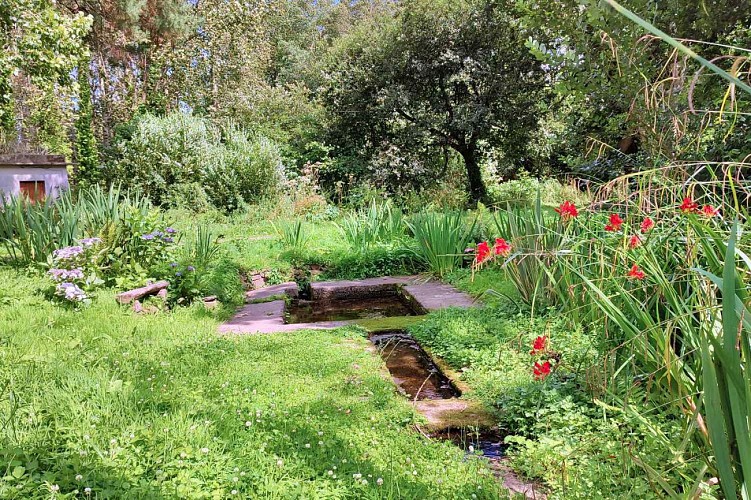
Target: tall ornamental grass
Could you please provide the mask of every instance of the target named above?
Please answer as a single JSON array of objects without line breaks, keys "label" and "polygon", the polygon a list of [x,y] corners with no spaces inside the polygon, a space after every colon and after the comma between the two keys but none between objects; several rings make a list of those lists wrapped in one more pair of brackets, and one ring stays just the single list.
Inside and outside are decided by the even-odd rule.
[{"label": "tall ornamental grass", "polygon": [[57,198],[49,198],[42,202],[32,203],[23,197],[0,198],[0,244],[12,263],[24,265],[45,261],[54,249],[72,245],[76,240],[85,236],[101,236],[107,238],[113,248],[121,247],[128,242],[123,241],[121,227],[125,221],[146,217],[151,209],[148,200],[113,186],[107,189],[95,186],[80,190],[75,198],[70,191],[65,191]]},{"label": "tall ornamental grass", "polygon": [[339,227],[343,237],[353,251],[358,252],[363,252],[376,245],[397,242],[403,238],[406,227],[402,211],[389,200],[378,203],[373,199],[367,209],[353,214],[343,219]]},{"label": "tall ornamental grass", "polygon": [[461,266],[465,251],[470,242],[477,221],[476,217],[467,227],[465,212],[428,212],[415,215],[407,224],[414,237],[414,244],[412,251],[416,258],[422,261],[432,273],[441,277]]}]

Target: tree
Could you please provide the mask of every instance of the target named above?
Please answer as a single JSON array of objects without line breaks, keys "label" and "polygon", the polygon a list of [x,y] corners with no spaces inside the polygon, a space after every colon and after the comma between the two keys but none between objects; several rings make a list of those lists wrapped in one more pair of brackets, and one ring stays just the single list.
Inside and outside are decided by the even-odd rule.
[{"label": "tree", "polygon": [[67,16],[59,12],[51,0],[11,0],[0,2],[0,33],[3,49],[0,53],[0,125],[3,129],[0,137],[4,146],[14,149],[20,146],[27,148],[47,148],[50,152],[69,153],[69,144],[64,125],[68,118],[69,98],[73,82],[70,76],[81,57],[87,54],[84,38],[89,30],[92,21],[84,15]]},{"label": "tree", "polygon": [[[749,102],[747,97],[728,88],[727,83],[705,71],[699,72],[700,66],[602,3],[588,1],[586,9],[579,0],[529,0],[523,18],[532,33],[528,46],[549,67],[554,97],[550,108],[565,120],[564,132],[557,140],[556,150],[562,164],[577,170],[588,150],[606,158],[588,165],[587,173],[606,178],[634,169],[682,160],[734,161],[751,153],[747,117],[733,112]],[[667,33],[680,39],[704,57],[737,74],[742,79],[748,78],[748,65],[739,56],[744,56],[751,40],[751,3],[734,0],[716,0],[709,4],[688,0],[657,2],[646,0],[622,0],[623,4]]]},{"label": "tree", "polygon": [[76,132],[76,151],[77,166],[75,179],[79,185],[87,185],[95,183],[97,179],[98,157],[97,143],[92,126],[93,111],[92,113],[91,89],[89,78],[89,65],[88,60],[83,60],[78,68],[78,85],[79,89],[78,100],[78,114],[75,126]]},{"label": "tree", "polygon": [[480,168],[485,145],[502,148],[507,161],[523,164],[529,135],[536,125],[536,105],[544,85],[544,72],[524,44],[526,36],[523,28],[512,15],[512,5],[502,0],[477,0],[443,1],[409,0],[396,18],[381,18],[346,37],[333,53],[329,85],[323,98],[333,117],[332,136],[341,151],[356,150],[368,155],[385,143],[399,143],[403,146],[451,148],[464,159],[470,197],[475,201],[484,200],[487,195]]}]

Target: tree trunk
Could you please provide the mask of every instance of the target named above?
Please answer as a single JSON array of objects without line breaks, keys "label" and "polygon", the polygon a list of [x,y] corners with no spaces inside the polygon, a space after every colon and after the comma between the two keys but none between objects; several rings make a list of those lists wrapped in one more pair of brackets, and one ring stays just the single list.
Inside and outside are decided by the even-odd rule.
[{"label": "tree trunk", "polygon": [[482,178],[480,167],[477,160],[476,152],[473,148],[469,148],[462,151],[459,151],[464,160],[469,184],[470,201],[474,204],[478,202],[487,202],[487,191]]}]

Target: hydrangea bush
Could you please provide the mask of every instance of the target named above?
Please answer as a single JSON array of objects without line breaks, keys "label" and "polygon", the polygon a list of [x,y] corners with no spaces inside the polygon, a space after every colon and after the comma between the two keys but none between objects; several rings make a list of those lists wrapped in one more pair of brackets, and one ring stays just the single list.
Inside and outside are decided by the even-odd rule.
[{"label": "hydrangea bush", "polygon": [[90,303],[92,291],[104,282],[98,275],[97,259],[102,241],[100,238],[86,238],[78,241],[78,245],[65,247],[54,250],[48,262],[50,268],[46,273],[52,283],[49,291],[51,296],[64,303],[79,305]]}]

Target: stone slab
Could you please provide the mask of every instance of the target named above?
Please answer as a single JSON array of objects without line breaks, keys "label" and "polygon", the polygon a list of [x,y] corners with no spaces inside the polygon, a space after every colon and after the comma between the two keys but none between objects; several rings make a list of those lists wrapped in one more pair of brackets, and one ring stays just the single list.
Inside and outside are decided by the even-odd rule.
[{"label": "stone slab", "polygon": [[246,302],[251,302],[268,299],[268,298],[285,294],[292,298],[298,297],[298,284],[295,282],[286,282],[283,283],[249,291],[246,294]]},{"label": "stone slab", "polygon": [[403,290],[407,294],[419,305],[428,312],[449,307],[460,307],[465,308],[474,307],[477,305],[471,296],[456,289],[450,285],[438,282],[429,282],[424,284],[410,285],[405,286]]},{"label": "stone slab", "polygon": [[415,284],[426,280],[417,276],[389,276],[387,277],[382,277],[359,280],[347,280],[323,282],[314,282],[310,284],[312,300],[334,300],[344,298],[350,299],[359,295],[371,295],[380,291],[386,292],[393,291],[398,287],[402,287],[411,284]]},{"label": "stone slab", "polygon": [[[419,276],[397,276],[365,279],[323,282],[315,282],[311,284],[311,295],[314,300],[335,300],[343,298],[350,299],[360,294],[364,297],[381,291],[390,293],[400,288],[418,312],[423,313],[447,307],[473,307],[477,305],[470,296],[448,285]],[[335,321],[310,323],[284,324],[284,301],[259,302],[280,295],[286,295],[294,299],[298,294],[298,286],[294,281],[247,292],[246,301],[250,303],[244,307],[229,321],[219,327],[219,332],[250,333],[262,333],[289,332],[310,329],[327,329],[356,324],[362,320]]]},{"label": "stone slab", "polygon": [[219,332],[225,332],[262,333],[274,330],[285,325],[283,319],[284,315],[285,301],[281,300],[267,302],[248,304],[241,308],[232,319],[219,326]]}]

